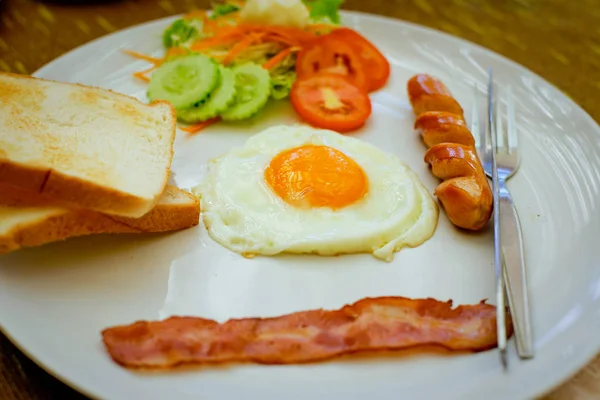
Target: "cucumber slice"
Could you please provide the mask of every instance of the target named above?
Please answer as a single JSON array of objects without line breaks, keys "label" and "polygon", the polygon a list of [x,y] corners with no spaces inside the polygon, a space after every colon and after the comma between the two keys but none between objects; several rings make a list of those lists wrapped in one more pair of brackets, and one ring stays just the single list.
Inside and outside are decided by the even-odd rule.
[{"label": "cucumber slice", "polygon": [[215,117],[227,109],[230,105],[234,103],[236,91],[235,84],[235,76],[232,70],[223,66],[219,66],[221,80],[219,86],[217,86],[205,101],[191,108],[177,110],[177,115],[180,120],[187,123],[193,123],[205,121]]},{"label": "cucumber slice", "polygon": [[175,58],[162,64],[152,75],[148,89],[148,96],[151,101],[158,100],[167,100],[177,109],[189,108],[195,104],[204,100],[219,83],[219,70],[217,64],[210,58],[203,55],[196,54],[188,56]]},{"label": "cucumber slice", "polygon": [[268,100],[270,95],[270,76],[268,71],[256,64],[250,63],[246,63],[233,68],[236,84],[236,98],[235,103],[221,114],[222,119],[230,121],[240,120],[248,118],[255,114],[264,107]]}]

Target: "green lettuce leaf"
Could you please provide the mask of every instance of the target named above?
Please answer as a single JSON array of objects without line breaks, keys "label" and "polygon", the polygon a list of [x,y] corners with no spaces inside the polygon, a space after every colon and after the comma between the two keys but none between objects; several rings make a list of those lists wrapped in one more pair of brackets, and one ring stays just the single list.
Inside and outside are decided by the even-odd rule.
[{"label": "green lettuce leaf", "polygon": [[211,19],[215,19],[221,16],[229,14],[237,11],[241,9],[238,6],[233,4],[226,3],[224,4],[217,4],[212,8],[212,12],[210,17]]},{"label": "green lettuce leaf", "polygon": [[280,100],[285,98],[289,96],[291,89],[292,85],[296,79],[296,73],[294,70],[290,70],[284,73],[271,76],[271,97],[276,100]]},{"label": "green lettuce leaf", "polygon": [[165,31],[163,34],[163,43],[166,48],[180,46],[193,39],[201,37],[202,21],[195,19],[188,20],[178,19],[173,22]]},{"label": "green lettuce leaf", "polygon": [[303,1],[310,9],[310,15],[311,22],[316,23],[329,23],[338,25],[341,21],[339,13],[339,9],[344,0],[316,0],[312,1]]}]

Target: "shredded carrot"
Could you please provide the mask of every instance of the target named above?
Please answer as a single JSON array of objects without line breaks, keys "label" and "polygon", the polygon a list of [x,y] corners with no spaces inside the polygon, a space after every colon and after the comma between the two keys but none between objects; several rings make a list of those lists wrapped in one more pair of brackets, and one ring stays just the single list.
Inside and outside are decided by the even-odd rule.
[{"label": "shredded carrot", "polygon": [[190,48],[195,51],[220,46],[229,45],[238,41],[242,38],[243,34],[242,32],[232,31],[226,31],[215,35],[209,38],[205,39],[198,40],[192,44]]},{"label": "shredded carrot", "polygon": [[226,65],[233,61],[236,57],[251,45],[259,41],[263,34],[250,34],[239,42],[234,45],[229,51],[225,58],[223,59],[222,64]]},{"label": "shredded carrot", "polygon": [[133,57],[147,61],[157,65],[161,64],[164,60],[162,59],[149,56],[131,50],[125,49],[121,50],[127,54]]},{"label": "shredded carrot", "polygon": [[205,14],[202,18],[203,22],[203,24],[202,29],[204,33],[213,33],[218,26],[214,21],[210,19],[208,15]]},{"label": "shredded carrot", "polygon": [[234,37],[224,40],[211,40],[209,39],[195,42],[190,48],[191,50],[196,51],[200,51],[220,47],[228,47],[238,42],[242,38],[232,38]]},{"label": "shredded carrot", "polygon": [[196,124],[181,128],[182,131],[192,134],[194,134],[215,123],[219,121],[220,121],[220,117],[216,117]]},{"label": "shredded carrot", "polygon": [[150,82],[150,78],[147,77],[146,74],[153,71],[159,67],[159,65],[154,65],[154,66],[146,70],[136,72],[132,74],[135,77],[146,82]]},{"label": "shredded carrot", "polygon": [[274,42],[283,44],[289,46],[294,46],[299,45],[298,41],[294,40],[291,40],[275,34],[269,33],[267,33],[263,39],[266,42]]},{"label": "shredded carrot", "polygon": [[301,50],[301,48],[297,47],[289,47],[280,52],[262,65],[263,68],[269,70],[273,68],[280,63],[293,52],[295,52]]},{"label": "shredded carrot", "polygon": [[218,28],[218,32],[214,32],[216,36],[226,36],[234,34],[243,34],[244,32],[243,30],[239,28],[239,26],[235,25],[237,26],[223,26]]},{"label": "shredded carrot", "polygon": [[147,83],[149,83],[151,79],[144,75],[144,71],[139,71],[141,72],[136,72],[132,74],[134,77],[139,79]]},{"label": "shredded carrot", "polygon": [[261,43],[265,35],[265,33],[263,32],[251,32],[249,35],[253,37],[253,42],[257,43]]},{"label": "shredded carrot", "polygon": [[297,28],[274,26],[264,26],[256,25],[240,24],[236,26],[218,26],[214,27],[214,36],[206,39],[202,39],[193,44],[192,49],[197,47],[206,48],[210,42],[210,48],[214,45],[219,45],[232,40],[237,41],[242,40],[248,35],[253,33],[260,34],[269,38],[269,41],[275,41],[291,45],[298,45],[302,43],[313,39],[315,36],[314,34]]},{"label": "shredded carrot", "polygon": [[339,27],[330,25],[322,24],[312,24],[305,27],[306,31],[314,34],[327,33],[337,29]]},{"label": "shredded carrot", "polygon": [[247,31],[252,31],[272,33],[278,36],[288,40],[293,41],[297,43],[301,43],[310,40],[314,38],[314,34],[305,31],[301,29],[297,28],[278,26],[266,26],[244,25],[237,25]]},{"label": "shredded carrot", "polygon": [[150,78],[146,76],[146,74],[158,68],[165,60],[149,56],[130,50],[124,49],[123,52],[127,54],[136,58],[144,60],[154,64],[152,67],[146,70],[135,72],[132,75],[136,78],[141,80],[147,83],[150,82]]}]

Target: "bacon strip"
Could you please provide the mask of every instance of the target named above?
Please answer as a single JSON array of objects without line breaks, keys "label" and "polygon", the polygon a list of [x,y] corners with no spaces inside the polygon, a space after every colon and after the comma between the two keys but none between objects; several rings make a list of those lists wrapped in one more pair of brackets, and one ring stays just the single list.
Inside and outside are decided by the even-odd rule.
[{"label": "bacon strip", "polygon": [[[291,364],[313,362],[332,358],[345,354],[368,351],[395,350],[426,345],[437,345],[453,351],[483,351],[497,346],[496,329],[496,308],[483,301],[476,305],[463,305],[453,309],[452,301],[442,302],[432,299],[411,299],[400,297],[365,298],[335,311],[317,310],[303,311],[272,318],[255,318],[233,319],[221,324],[213,320],[191,317],[171,317],[162,321],[139,321],[130,325],[111,327],[102,332],[104,344],[113,360],[123,366],[133,368],[168,368],[183,364],[199,364],[237,362],[252,362],[264,364]],[[508,326],[508,332],[512,334],[512,326]]]}]

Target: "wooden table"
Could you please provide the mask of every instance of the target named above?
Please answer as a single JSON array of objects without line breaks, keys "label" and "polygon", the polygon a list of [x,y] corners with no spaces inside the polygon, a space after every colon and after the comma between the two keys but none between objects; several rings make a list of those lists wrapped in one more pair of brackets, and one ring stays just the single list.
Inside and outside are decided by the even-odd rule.
[{"label": "wooden table", "polygon": [[[557,86],[584,108],[596,121],[600,121],[600,103],[597,99],[600,87],[600,0],[347,0],[343,8],[390,16],[432,27],[477,43],[521,63]],[[209,1],[181,0],[113,0],[56,2],[41,2],[30,0],[2,0],[0,4],[0,70],[24,73],[31,73],[51,60],[72,49],[102,35],[142,22],[199,8],[207,8]],[[0,399],[86,399],[39,368],[0,334]],[[600,398],[600,356],[563,385],[546,396],[543,400],[588,400]]]}]

